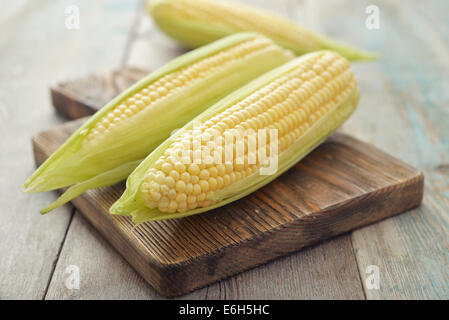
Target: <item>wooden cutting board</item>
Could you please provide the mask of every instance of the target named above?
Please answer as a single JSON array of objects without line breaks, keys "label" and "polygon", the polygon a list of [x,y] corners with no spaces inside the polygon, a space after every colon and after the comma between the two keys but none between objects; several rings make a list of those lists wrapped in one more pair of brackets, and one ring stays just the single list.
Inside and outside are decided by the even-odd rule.
[{"label": "wooden cutting board", "polygon": [[[136,227],[127,217],[109,215],[108,208],[124,191],[124,184],[89,191],[71,202],[92,224],[157,291],[166,296],[177,296],[230,276],[310,245],[351,230],[403,212],[420,204],[423,196],[423,174],[416,169],[388,155],[372,146],[344,134],[336,133],[298,164],[271,183],[258,191],[238,201],[207,213],[180,219],[146,223]],[[79,119],[33,136],[33,146],[36,163],[40,164],[66,140],[69,136],[86,119]],[[86,94],[79,90],[77,94],[71,93],[68,98],[67,109],[79,105],[85,105]],[[99,82],[92,81],[89,86],[90,92],[100,91],[106,80],[98,75]],[[82,79],[72,81],[72,87],[82,88]],[[59,105],[58,110],[64,109],[64,105]],[[93,104],[92,111],[99,106]]]}]

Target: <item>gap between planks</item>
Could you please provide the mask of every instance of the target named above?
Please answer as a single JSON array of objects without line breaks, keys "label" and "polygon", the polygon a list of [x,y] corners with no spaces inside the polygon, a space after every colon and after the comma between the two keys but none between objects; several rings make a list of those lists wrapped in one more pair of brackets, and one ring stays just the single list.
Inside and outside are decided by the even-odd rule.
[{"label": "gap between planks", "polygon": [[120,63],[119,67],[122,68],[127,66],[129,61],[131,49],[138,36],[137,30],[139,30],[139,27],[142,22],[142,13],[144,9],[145,4],[145,0],[140,0],[138,5],[136,9],[135,16],[132,23],[125,46]]},{"label": "gap between planks", "polygon": [[70,218],[66,229],[62,240],[61,241],[58,251],[53,262],[52,267],[44,293],[41,300],[46,300],[47,294],[57,266],[66,238],[73,220],[76,210],[76,208],[72,207]]}]

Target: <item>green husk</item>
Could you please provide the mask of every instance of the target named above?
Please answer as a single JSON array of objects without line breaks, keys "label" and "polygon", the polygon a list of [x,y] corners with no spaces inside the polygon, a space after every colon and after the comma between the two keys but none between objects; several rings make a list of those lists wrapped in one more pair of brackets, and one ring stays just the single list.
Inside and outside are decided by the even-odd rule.
[{"label": "green husk", "polygon": [[[258,30],[248,30],[238,29],[225,25],[204,20],[204,21],[186,18],[181,12],[177,12],[172,5],[176,4],[177,0],[151,0],[147,2],[146,9],[151,16],[162,31],[185,46],[191,48],[196,48],[216,40],[239,32],[248,31],[261,32]],[[372,61],[378,58],[378,53],[366,52],[345,44],[334,41],[323,35],[308,30],[290,21],[292,30],[297,30],[298,33],[307,33],[314,41],[313,45],[298,42],[288,41],[279,36],[264,34],[281,46],[291,50],[297,55],[319,50],[332,50],[337,52],[350,61]],[[226,2],[236,7],[240,6],[256,12],[266,19],[274,19],[285,22],[287,20],[270,12],[238,3]],[[260,24],[265,19],[261,19]]]},{"label": "green husk", "polygon": [[345,121],[354,111],[359,99],[359,92],[357,88],[349,97],[320,119],[311,127],[290,147],[279,155],[279,167],[274,175],[261,175],[257,172],[233,185],[216,193],[214,198],[219,202],[209,207],[199,208],[181,213],[168,213],[160,212],[157,208],[153,209],[146,207],[141,196],[141,187],[146,173],[173,142],[184,132],[193,128],[196,123],[201,123],[226,109],[231,105],[236,104],[250,94],[291,70],[312,54],[307,54],[267,73],[226,97],[195,118],[175,134],[166,140],[145,159],[128,178],[126,184],[126,189],[122,197],[115,202],[110,209],[111,214],[132,216],[135,223],[141,223],[147,221],[180,218],[204,212],[224,205],[239,199],[253,192],[271,181],[287,170],[305,156],[325,139]]},{"label": "green husk", "polygon": [[80,183],[61,199],[44,210],[52,209],[91,188],[126,179],[129,172],[115,168],[143,159],[175,130],[179,128],[213,104],[231,92],[262,74],[292,59],[291,53],[281,48],[266,50],[240,59],[200,80],[171,96],[157,102],[137,115],[127,120],[126,125],[121,126],[112,134],[102,137],[98,145],[87,147],[83,142],[92,127],[126,98],[165,75],[223,50],[262,36],[252,33],[242,33],[225,38],[181,56],[152,73],[120,94],[95,114],[83,125],[54,153],[41,165],[25,183],[23,187],[25,192],[40,192],[57,189]]},{"label": "green husk", "polygon": [[66,203],[70,201],[83,193],[87,190],[108,186],[113,185],[119,182],[124,180],[140,163],[142,159],[121,165],[113,169],[97,175],[92,178],[76,184],[67,189],[57,200],[40,211],[41,214],[45,214]]}]

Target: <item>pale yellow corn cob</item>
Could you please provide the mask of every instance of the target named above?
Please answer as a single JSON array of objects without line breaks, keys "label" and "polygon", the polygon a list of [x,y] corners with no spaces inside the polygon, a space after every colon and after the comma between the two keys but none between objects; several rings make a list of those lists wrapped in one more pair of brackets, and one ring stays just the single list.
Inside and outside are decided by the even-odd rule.
[{"label": "pale yellow corn cob", "polygon": [[190,48],[195,48],[220,38],[237,32],[248,31],[261,33],[274,40],[280,45],[292,50],[298,55],[313,51],[328,49],[333,50],[350,60],[374,60],[377,55],[359,50],[347,45],[333,41],[325,36],[313,32],[287,19],[264,10],[228,0],[148,0],[147,10],[160,28],[168,35]]},{"label": "pale yellow corn cob", "polygon": [[[333,52],[323,51],[301,57],[261,77],[222,100],[194,120],[201,125],[188,124],[179,132],[166,141],[145,160],[128,179],[128,188],[124,195],[111,209],[112,213],[131,214],[138,221],[179,217],[205,211],[233,201],[261,187],[289,168],[338,127],[352,112],[357,104],[359,95],[356,81],[347,60]],[[265,144],[258,144],[256,149],[249,149],[249,139],[244,140],[243,161],[237,161],[237,146],[233,144],[232,161],[226,161],[223,143],[226,138],[226,133],[233,130],[254,132],[274,130],[277,134],[277,150],[268,149],[268,155],[278,153],[279,167],[273,175],[260,175],[260,169],[265,165],[257,155],[274,139],[270,134]],[[218,161],[206,161],[207,157],[200,157],[201,161],[197,164],[194,158],[198,150],[207,155],[220,154]],[[252,164],[248,159],[257,159]],[[195,141],[200,143],[195,146]]]}]

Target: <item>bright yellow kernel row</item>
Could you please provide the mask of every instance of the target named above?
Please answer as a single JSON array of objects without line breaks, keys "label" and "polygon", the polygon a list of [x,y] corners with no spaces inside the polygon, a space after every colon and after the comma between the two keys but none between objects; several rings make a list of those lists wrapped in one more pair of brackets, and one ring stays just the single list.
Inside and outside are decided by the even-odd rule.
[{"label": "bright yellow kernel row", "polygon": [[[233,161],[225,164],[223,155],[218,163],[210,162],[194,163],[194,152],[213,151],[223,151],[223,136],[219,136],[217,140],[203,139],[215,129],[221,135],[231,129],[278,129],[278,151],[284,151],[311,126],[343,99],[349,95],[355,85],[355,81],[347,63],[344,59],[329,53],[323,53],[322,55],[311,57],[294,70],[279,78],[208,120],[201,125],[180,135],[175,141],[156,162],[153,168],[148,171],[141,189],[144,201],[149,208],[158,208],[163,212],[181,212],[191,209],[212,205],[211,195],[216,191],[224,188],[256,172],[261,166],[259,159],[253,164],[247,160],[255,154],[248,152],[248,140],[245,140],[244,153],[244,163],[236,162],[236,146],[233,144]],[[194,146],[194,141],[198,141],[200,145]]]},{"label": "bright yellow kernel row", "polygon": [[124,100],[116,107],[95,124],[88,134],[86,142],[91,143],[103,136],[108,134],[123,122],[149,107],[154,103],[162,99],[167,98],[192,84],[192,82],[201,80],[220,69],[225,68],[232,62],[245,57],[253,53],[275,45],[265,38],[257,38],[240,44],[222,51],[196,62],[177,71],[170,73],[141,89]]}]

